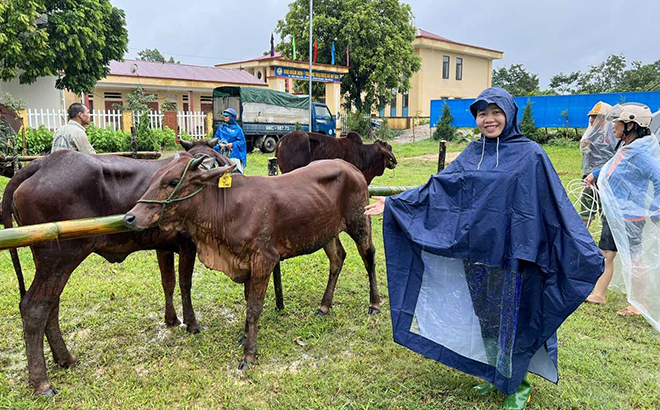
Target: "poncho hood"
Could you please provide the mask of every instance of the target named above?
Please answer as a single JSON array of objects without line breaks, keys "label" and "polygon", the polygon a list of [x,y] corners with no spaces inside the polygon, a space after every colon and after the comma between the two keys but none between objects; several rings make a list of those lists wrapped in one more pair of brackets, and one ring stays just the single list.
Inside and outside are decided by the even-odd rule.
[{"label": "poncho hood", "polygon": [[[519,109],[513,98],[509,92],[499,87],[491,87],[481,92],[477,98],[470,106],[471,113],[476,118],[478,110],[485,110],[489,104],[495,104],[504,111],[506,118],[506,124],[504,129],[499,137],[500,142],[506,142],[519,137],[523,137],[517,118]],[[492,139],[483,137],[487,140],[491,140],[492,143],[497,139]]]}]

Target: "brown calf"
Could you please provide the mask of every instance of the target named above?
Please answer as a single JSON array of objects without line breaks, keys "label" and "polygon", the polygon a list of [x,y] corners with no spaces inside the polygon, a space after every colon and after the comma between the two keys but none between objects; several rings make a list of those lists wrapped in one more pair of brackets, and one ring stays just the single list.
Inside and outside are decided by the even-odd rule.
[{"label": "brown calf", "polygon": [[197,246],[199,259],[209,268],[223,272],[236,282],[244,284],[247,309],[244,336],[245,340],[244,355],[238,368],[242,370],[250,363],[255,363],[257,354],[257,324],[262,311],[269,278],[274,266],[281,260],[312,253],[323,247],[330,261],[330,274],[319,312],[325,314],[330,309],[336,284],[346,253],[338,238],[339,233],[345,231],[355,241],[368,273],[370,288],[370,313],[380,312],[380,302],[375,274],[374,257],[370,220],[362,214],[368,201],[367,184],[358,169],[343,160],[318,161],[305,168],[277,177],[250,177],[232,174],[231,188],[218,188],[219,179],[234,167],[224,167],[207,170],[199,166],[202,159],[183,156],[157,172],[152,179],[150,187],[138,204],[127,214],[124,221],[127,226],[138,230],[157,226],[166,231],[185,231],[191,234]]}]

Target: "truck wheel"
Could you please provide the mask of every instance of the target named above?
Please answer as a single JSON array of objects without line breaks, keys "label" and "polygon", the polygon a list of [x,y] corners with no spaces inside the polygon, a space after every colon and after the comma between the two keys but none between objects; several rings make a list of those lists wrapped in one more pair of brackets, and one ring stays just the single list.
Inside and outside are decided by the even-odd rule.
[{"label": "truck wheel", "polygon": [[263,141],[263,142],[261,146],[261,151],[264,153],[271,153],[276,150],[275,149],[277,145],[277,139],[273,136],[266,136]]}]

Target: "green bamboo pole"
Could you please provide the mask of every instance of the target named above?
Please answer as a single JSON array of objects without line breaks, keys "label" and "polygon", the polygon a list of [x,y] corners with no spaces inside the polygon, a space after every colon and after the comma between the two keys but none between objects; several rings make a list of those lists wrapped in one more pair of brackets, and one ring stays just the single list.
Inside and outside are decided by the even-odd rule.
[{"label": "green bamboo pole", "polygon": [[369,186],[369,196],[387,196],[396,195],[409,190],[416,188],[415,186],[378,186],[380,187],[373,186]]},{"label": "green bamboo pole", "polygon": [[[9,162],[13,161],[24,162],[28,162],[44,157],[42,156],[22,156],[0,156],[0,162]],[[161,157],[161,152],[139,151],[135,154],[135,158],[142,159],[157,159]],[[116,152],[114,153],[101,153],[95,155],[106,156],[115,156],[130,157],[134,157],[134,152]]]},{"label": "green bamboo pole", "polygon": [[124,214],[118,215],[55,222],[5,229],[0,230],[0,250],[19,247],[28,246],[38,243],[60,240],[74,239],[129,231],[130,229],[124,226],[123,220]]}]

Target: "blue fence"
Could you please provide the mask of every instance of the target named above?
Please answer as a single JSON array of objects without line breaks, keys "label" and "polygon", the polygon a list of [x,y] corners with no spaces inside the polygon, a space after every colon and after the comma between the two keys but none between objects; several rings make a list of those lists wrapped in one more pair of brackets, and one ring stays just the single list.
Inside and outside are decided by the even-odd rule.
[{"label": "blue fence", "polygon": [[[561,114],[565,111],[568,115],[568,126],[573,128],[578,127],[584,128],[588,126],[588,119],[587,114],[598,101],[603,101],[613,105],[625,102],[638,102],[648,105],[653,112],[660,110],[660,92],[632,92],[628,93],[613,93],[547,96],[516,97],[515,100],[519,108],[518,120],[522,119],[523,110],[529,100],[532,104],[532,113],[537,127],[567,127],[567,119]],[[453,125],[457,127],[476,127],[474,118],[470,112],[469,106],[475,99],[450,99],[448,100],[432,100],[430,110],[430,126],[435,127],[441,116],[444,104],[447,103],[454,118]]]}]

